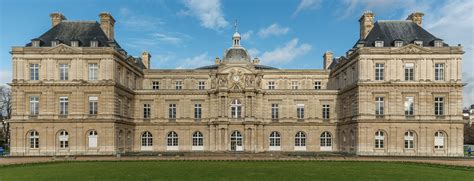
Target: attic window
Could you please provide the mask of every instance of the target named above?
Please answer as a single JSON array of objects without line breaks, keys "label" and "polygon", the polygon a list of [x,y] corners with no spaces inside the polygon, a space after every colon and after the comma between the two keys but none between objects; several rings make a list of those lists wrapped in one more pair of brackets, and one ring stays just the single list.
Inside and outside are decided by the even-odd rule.
[{"label": "attic window", "polygon": [[435,40],[434,43],[434,47],[442,47],[443,46],[443,42],[440,40]]},{"label": "attic window", "polygon": [[90,47],[98,47],[98,41],[97,40],[94,40],[90,41]]},{"label": "attic window", "polygon": [[59,41],[57,40],[53,40],[55,41],[51,41],[51,46],[53,47],[58,45],[59,43]]},{"label": "attic window", "polygon": [[414,41],[414,44],[419,46],[422,47],[423,45],[423,41],[422,41],[416,40],[418,41]]},{"label": "attic window", "polygon": [[403,41],[395,41],[394,44],[395,47],[402,47],[403,45]]},{"label": "attic window", "polygon": [[73,40],[72,42],[71,40],[71,46],[74,47],[79,47],[79,42],[77,40]]},{"label": "attic window", "polygon": [[38,40],[33,40],[32,43],[32,47],[40,47],[40,41]]},{"label": "attic window", "polygon": [[375,41],[375,47],[383,47],[384,43],[384,41]]}]

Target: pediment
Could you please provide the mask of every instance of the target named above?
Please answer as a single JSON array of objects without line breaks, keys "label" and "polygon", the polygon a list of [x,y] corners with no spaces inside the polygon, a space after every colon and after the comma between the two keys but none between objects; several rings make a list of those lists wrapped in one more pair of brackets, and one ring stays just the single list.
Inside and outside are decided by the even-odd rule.
[{"label": "pediment", "polygon": [[409,44],[407,45],[402,47],[398,49],[392,51],[392,53],[410,54],[418,54],[429,53],[433,53],[428,49],[424,48],[414,44]]},{"label": "pediment", "polygon": [[60,44],[58,45],[50,48],[43,51],[41,52],[44,53],[49,53],[66,54],[77,53],[80,51],[77,49],[64,44]]}]

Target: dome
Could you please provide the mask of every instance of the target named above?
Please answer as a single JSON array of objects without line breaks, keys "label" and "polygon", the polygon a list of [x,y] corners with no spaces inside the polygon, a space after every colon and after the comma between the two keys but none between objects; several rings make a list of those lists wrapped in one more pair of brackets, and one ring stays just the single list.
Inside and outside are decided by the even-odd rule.
[{"label": "dome", "polygon": [[224,62],[250,62],[250,57],[248,53],[244,48],[238,47],[232,47],[226,51],[223,61]]},{"label": "dome", "polygon": [[236,37],[240,38],[242,36],[237,32],[236,31],[233,35],[233,38],[238,38]]}]

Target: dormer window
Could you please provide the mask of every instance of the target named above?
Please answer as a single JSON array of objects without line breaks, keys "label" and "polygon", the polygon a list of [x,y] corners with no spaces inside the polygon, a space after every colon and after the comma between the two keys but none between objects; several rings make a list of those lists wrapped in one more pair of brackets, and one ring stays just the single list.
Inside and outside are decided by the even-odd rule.
[{"label": "dormer window", "polygon": [[384,43],[384,41],[375,41],[375,47],[383,47]]},{"label": "dormer window", "polygon": [[97,40],[94,40],[90,41],[90,47],[98,47],[98,41]]},{"label": "dormer window", "polygon": [[403,41],[395,41],[394,44],[395,47],[402,47],[403,45]]},{"label": "dormer window", "polygon": [[71,46],[74,47],[79,47],[79,41],[75,40],[74,40],[72,41],[71,42]]},{"label": "dormer window", "polygon": [[422,47],[423,45],[423,41],[416,40],[415,42],[414,40],[414,44],[419,46]]},{"label": "dormer window", "polygon": [[40,47],[40,41],[38,40],[33,40],[32,43],[32,47]]},{"label": "dormer window", "polygon": [[53,40],[55,41],[51,41],[51,46],[53,47],[58,45],[59,43],[59,41],[57,40]]},{"label": "dormer window", "polygon": [[443,47],[443,43],[442,40],[435,40],[434,43],[434,47]]}]

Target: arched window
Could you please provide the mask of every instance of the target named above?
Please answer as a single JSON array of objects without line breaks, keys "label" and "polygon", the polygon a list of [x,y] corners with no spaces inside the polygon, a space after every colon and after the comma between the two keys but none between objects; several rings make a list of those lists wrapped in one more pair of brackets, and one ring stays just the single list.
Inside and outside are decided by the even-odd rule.
[{"label": "arched window", "polygon": [[60,148],[67,148],[69,147],[68,138],[69,140],[68,133],[68,132],[64,130],[60,132],[59,137],[59,142]]},{"label": "arched window", "polygon": [[295,136],[295,146],[298,147],[305,147],[306,145],[306,137],[305,133],[304,133],[301,131],[299,131]]},{"label": "arched window", "polygon": [[234,131],[231,135],[231,150],[234,151],[243,151],[243,145],[242,136],[240,132],[238,131]]},{"label": "arched window", "polygon": [[231,117],[234,118],[241,118],[241,109],[242,111],[241,102],[237,99],[236,99],[232,102],[231,107]]},{"label": "arched window", "polygon": [[375,148],[384,148],[384,132],[380,131],[377,131],[375,134]]},{"label": "arched window", "polygon": [[31,131],[29,136],[30,142],[30,148],[39,148],[39,133],[36,131]]},{"label": "arched window", "polygon": [[269,140],[270,146],[270,150],[276,149],[274,150],[279,150],[281,143],[281,138],[279,133],[275,131],[274,131],[272,132],[271,132]]},{"label": "arched window", "polygon": [[147,131],[143,133],[141,139],[141,145],[142,150],[151,150],[153,145],[153,137],[151,133]]},{"label": "arched window", "polygon": [[330,133],[326,131],[324,132],[320,135],[320,142],[321,150],[324,151],[328,151],[332,150],[332,138]]},{"label": "arched window", "polygon": [[167,142],[167,146],[178,146],[178,136],[176,132],[172,131],[168,133]]},{"label": "arched window", "polygon": [[192,138],[193,144],[193,146],[203,146],[203,134],[201,132],[197,131],[195,132],[194,133]]},{"label": "arched window", "polygon": [[123,147],[123,130],[120,130],[118,134],[118,145],[119,147]]},{"label": "arched window", "polygon": [[444,148],[444,144],[445,136],[444,132],[439,131],[435,133],[435,137],[434,144],[435,149],[442,149]]},{"label": "arched window", "polygon": [[407,131],[405,134],[404,139],[405,145],[405,149],[413,149],[414,147],[414,133],[411,131]]},{"label": "arched window", "polygon": [[88,142],[89,148],[96,148],[97,146],[97,138],[98,136],[97,131],[93,130],[89,132],[88,138]]}]

